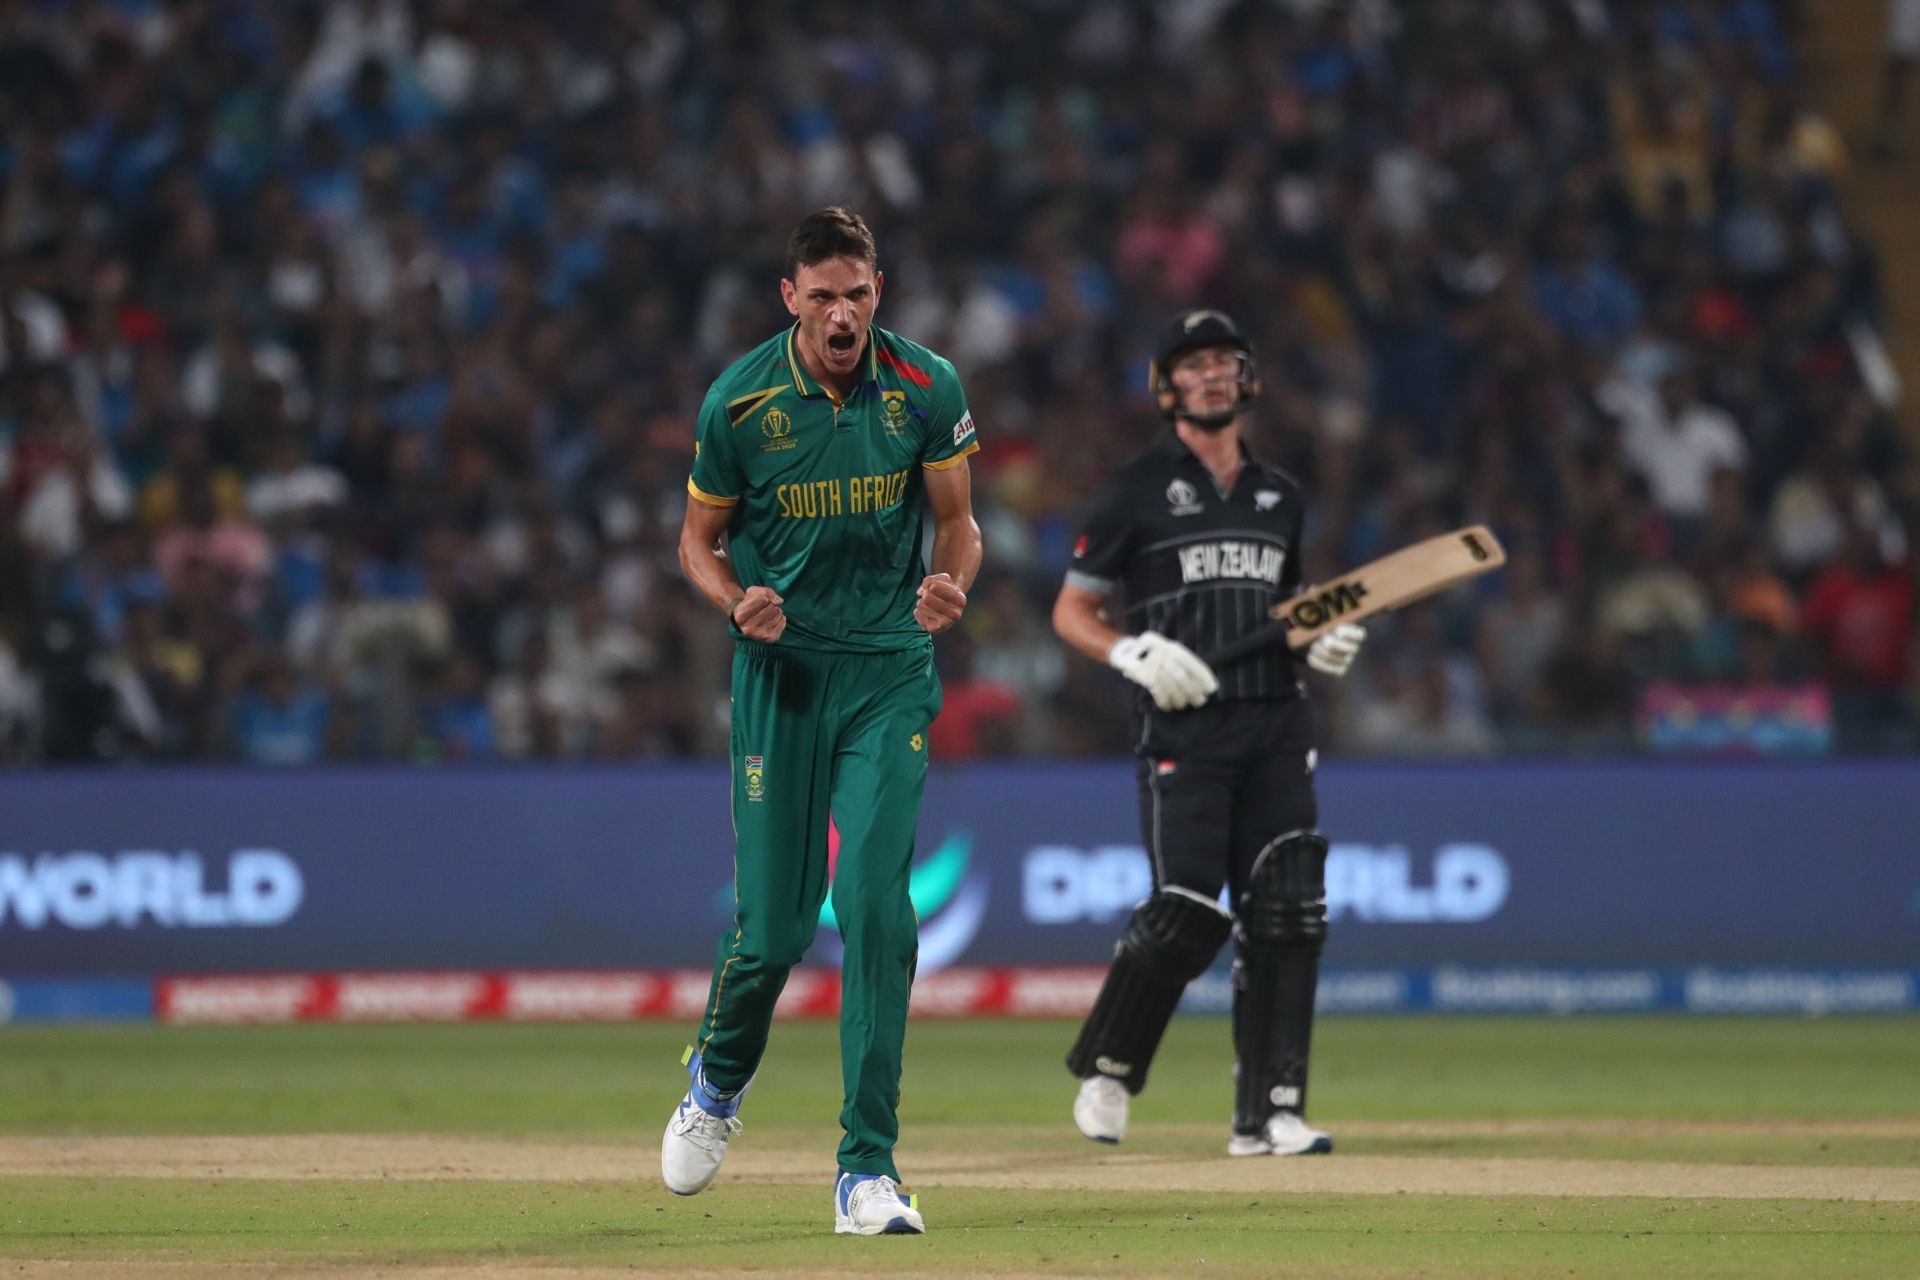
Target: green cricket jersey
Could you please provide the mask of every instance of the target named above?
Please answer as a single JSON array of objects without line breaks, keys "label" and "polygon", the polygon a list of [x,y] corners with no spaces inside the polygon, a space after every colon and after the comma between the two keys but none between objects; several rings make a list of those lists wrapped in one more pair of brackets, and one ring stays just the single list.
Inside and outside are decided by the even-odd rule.
[{"label": "green cricket jersey", "polygon": [[689,492],[702,502],[734,509],[727,528],[735,572],[744,586],[765,585],[782,595],[788,622],[780,643],[808,649],[859,652],[899,651],[928,640],[912,615],[924,568],[921,547],[925,489],[922,470],[953,467],[979,447],[960,383],[949,360],[877,327],[870,327],[864,377],[842,404],[806,373],[795,346],[798,325],[748,352],[715,380],[700,411]]}]

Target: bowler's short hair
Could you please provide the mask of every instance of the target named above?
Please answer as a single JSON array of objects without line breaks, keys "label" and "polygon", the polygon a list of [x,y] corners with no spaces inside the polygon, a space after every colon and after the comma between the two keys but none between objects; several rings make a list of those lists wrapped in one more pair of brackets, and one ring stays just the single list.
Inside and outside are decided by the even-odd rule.
[{"label": "bowler's short hair", "polygon": [[875,240],[868,226],[858,214],[839,206],[830,206],[809,214],[796,225],[788,240],[786,277],[793,280],[801,267],[812,266],[836,257],[851,257],[873,265],[877,259]]}]

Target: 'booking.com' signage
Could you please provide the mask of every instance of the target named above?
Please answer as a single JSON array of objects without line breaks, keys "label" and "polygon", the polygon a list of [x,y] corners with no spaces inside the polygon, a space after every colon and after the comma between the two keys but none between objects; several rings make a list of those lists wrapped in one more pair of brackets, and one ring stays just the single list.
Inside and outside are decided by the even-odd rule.
[{"label": "'booking.com' signage", "polygon": [[[699,967],[728,921],[732,857],[725,768],[701,765],[632,769],[21,772],[0,776],[0,975],[495,967]],[[1332,764],[1320,776],[1322,824],[1328,835],[1329,964],[1350,969],[1512,966],[1908,966],[1920,952],[1920,764],[1368,766]],[[1127,763],[1115,762],[937,770],[930,776],[912,882],[925,973],[947,965],[1103,964],[1126,912],[1151,888]],[[812,958],[831,963],[838,951],[829,905]]]}]

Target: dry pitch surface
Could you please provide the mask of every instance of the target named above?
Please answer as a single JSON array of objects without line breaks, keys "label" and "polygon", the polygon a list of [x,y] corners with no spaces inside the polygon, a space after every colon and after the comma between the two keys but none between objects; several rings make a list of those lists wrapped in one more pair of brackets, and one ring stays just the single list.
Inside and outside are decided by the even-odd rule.
[{"label": "dry pitch surface", "polygon": [[[1468,1155],[1336,1155],[1306,1159],[1239,1159],[1190,1153],[1218,1138],[1211,1126],[1163,1126],[1156,1136],[1188,1154],[1096,1151],[1079,1159],[984,1150],[912,1160],[913,1183],[937,1204],[944,1189],[993,1188],[1002,1192],[1153,1192],[1175,1196],[1500,1196],[1538,1204],[1539,1197],[1646,1197],[1683,1205],[1688,1201],[1879,1201],[1903,1217],[1920,1213],[1920,1168],[1848,1165],[1763,1165]],[[411,1134],[282,1134],[275,1136],[113,1136],[0,1138],[0,1178],[143,1178],[231,1187],[252,1180],[435,1184],[439,1182],[511,1182],[522,1185],[636,1182],[651,1190],[658,1169],[651,1146]],[[410,1280],[447,1280],[456,1274],[491,1280],[577,1280],[614,1274],[673,1274],[685,1280],[740,1272],[536,1263],[468,1256],[455,1265],[365,1261],[179,1261],[150,1257],[141,1261],[0,1261],[0,1275],[21,1280],[65,1280],[134,1274],[180,1280],[196,1276],[234,1280],[338,1280],[347,1274]],[[1355,1121],[1339,1134],[1349,1142],[1461,1142],[1472,1146],[1517,1141],[1662,1143],[1687,1132],[1704,1140],[1754,1140],[1779,1128],[1735,1121],[1441,1121],[1398,1123]],[[731,1184],[819,1194],[820,1162],[817,1151],[757,1150],[739,1143],[722,1175]],[[1796,1138],[1841,1144],[1864,1136],[1920,1138],[1920,1121],[1828,1121],[1794,1125]],[[997,1265],[990,1272],[1003,1280],[1093,1274],[1055,1265],[1026,1270]],[[811,1279],[847,1274],[844,1269],[799,1265],[772,1273]],[[1029,1148],[1045,1134],[1022,1134],[1015,1148]],[[700,1201],[677,1201],[685,1212]]]},{"label": "dry pitch surface", "polygon": [[[1181,1191],[1211,1194],[1276,1193],[1298,1194],[1631,1197],[1920,1202],[1920,1168],[1741,1164],[1529,1157],[1346,1155],[1323,1159],[1244,1159],[1105,1151],[1010,1155],[989,1148],[955,1154],[922,1154],[906,1162],[916,1186],[933,1195],[948,1187],[995,1188],[1011,1191]],[[650,1181],[658,1175],[652,1146],[508,1140],[434,1135],[302,1135],[0,1138],[0,1177],[541,1182]],[[1575,1144],[1599,1136],[1658,1145],[1682,1136],[1769,1140],[1788,1127],[1801,1139],[1840,1141],[1864,1136],[1920,1138],[1920,1119],[1853,1122],[1610,1121],[1353,1122],[1341,1127],[1341,1141],[1436,1139],[1477,1145],[1524,1137]],[[743,1139],[724,1167],[727,1182],[813,1187],[821,1180],[818,1152],[757,1150]],[[1162,1126],[1153,1137],[1202,1148],[1216,1135],[1198,1126]]]}]

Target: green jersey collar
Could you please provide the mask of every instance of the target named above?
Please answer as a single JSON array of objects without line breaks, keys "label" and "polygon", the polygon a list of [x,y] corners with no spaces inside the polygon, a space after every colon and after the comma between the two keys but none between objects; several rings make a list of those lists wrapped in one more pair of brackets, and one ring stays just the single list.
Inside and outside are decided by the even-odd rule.
[{"label": "green jersey collar", "polygon": [[[826,390],[811,378],[798,356],[795,339],[799,329],[798,321],[787,332],[785,340],[786,359],[796,392],[803,398],[813,398],[827,395]],[[878,377],[877,352],[874,327],[870,325],[867,337],[868,356],[867,373],[863,381],[876,381]]]}]

